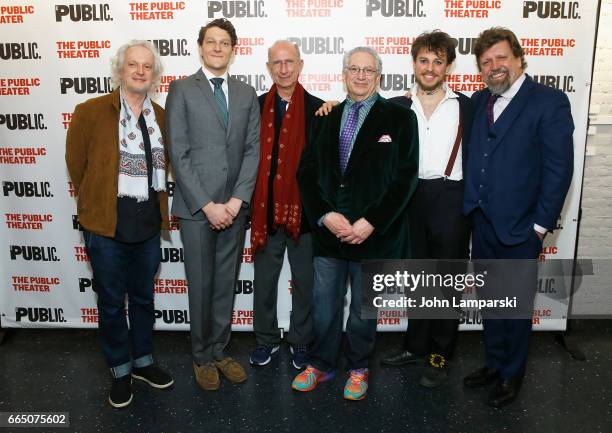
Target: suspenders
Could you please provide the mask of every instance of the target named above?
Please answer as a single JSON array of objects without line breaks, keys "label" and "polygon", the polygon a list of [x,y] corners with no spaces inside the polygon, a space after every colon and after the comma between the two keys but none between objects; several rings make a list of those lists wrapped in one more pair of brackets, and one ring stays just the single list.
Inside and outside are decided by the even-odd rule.
[{"label": "suspenders", "polygon": [[457,156],[462,137],[463,131],[463,120],[461,107],[459,105],[459,121],[457,133],[456,137],[444,174],[444,180],[447,180],[450,176]]}]

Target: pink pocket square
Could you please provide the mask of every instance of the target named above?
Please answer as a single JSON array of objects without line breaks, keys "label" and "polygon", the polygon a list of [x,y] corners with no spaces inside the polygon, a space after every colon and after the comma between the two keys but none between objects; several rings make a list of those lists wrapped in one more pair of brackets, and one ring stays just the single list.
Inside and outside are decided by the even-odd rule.
[{"label": "pink pocket square", "polygon": [[386,134],[383,134],[378,140],[379,143],[387,143],[392,142],[392,139],[390,135]]}]

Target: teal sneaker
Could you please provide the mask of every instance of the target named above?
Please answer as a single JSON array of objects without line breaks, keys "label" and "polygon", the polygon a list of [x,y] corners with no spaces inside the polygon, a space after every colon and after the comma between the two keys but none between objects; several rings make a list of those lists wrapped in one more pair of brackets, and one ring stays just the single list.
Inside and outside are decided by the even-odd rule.
[{"label": "teal sneaker", "polygon": [[348,400],[356,401],[364,399],[366,397],[368,386],[369,368],[362,368],[360,369],[356,369],[350,370],[350,376],[347,381],[344,388],[344,398]]},{"label": "teal sneaker", "polygon": [[320,383],[330,380],[335,376],[335,372],[333,370],[328,372],[321,371],[310,365],[308,365],[305,370],[299,373],[294,379],[292,383],[292,389],[302,392],[308,392],[312,390]]}]

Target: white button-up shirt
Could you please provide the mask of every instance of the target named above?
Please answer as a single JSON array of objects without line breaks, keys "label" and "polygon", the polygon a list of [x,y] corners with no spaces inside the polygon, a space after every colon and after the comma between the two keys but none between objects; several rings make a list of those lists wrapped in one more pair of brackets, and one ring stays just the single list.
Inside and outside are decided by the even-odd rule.
[{"label": "white button-up shirt", "polygon": [[500,95],[500,96],[496,101],[493,108],[494,121],[497,121],[498,117],[502,114],[505,109],[510,103],[519,90],[526,78],[525,74],[523,72],[512,85],[510,88]]},{"label": "white button-up shirt", "polygon": [[[443,89],[445,96],[435,109],[430,118],[426,117],[421,103],[417,95],[418,86],[415,82],[411,90],[412,98],[412,109],[415,113],[418,121],[419,139],[419,179],[431,179],[442,178],[451,154],[457,134],[459,123],[459,97],[443,83]],[[449,179],[457,181],[463,179],[462,168],[462,146],[460,145]]]}]

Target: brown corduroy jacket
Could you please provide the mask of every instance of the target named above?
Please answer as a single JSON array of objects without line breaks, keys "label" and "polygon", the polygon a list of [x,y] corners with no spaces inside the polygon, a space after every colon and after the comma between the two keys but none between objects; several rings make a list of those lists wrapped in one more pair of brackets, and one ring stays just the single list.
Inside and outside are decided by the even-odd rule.
[{"label": "brown corduroy jacket", "polygon": [[[88,231],[103,236],[114,237],[117,223],[117,206],[119,159],[118,128],[120,109],[120,95],[118,88],[110,94],[91,99],[76,106],[67,135],[65,156],[68,169],[77,197],[77,211],[80,224]],[[161,229],[169,229],[168,212],[168,198],[165,192],[158,193],[162,222]],[[153,103],[156,119],[165,142],[166,139],[164,109],[157,104]],[[166,151],[166,165],[168,166],[169,159]]]}]

